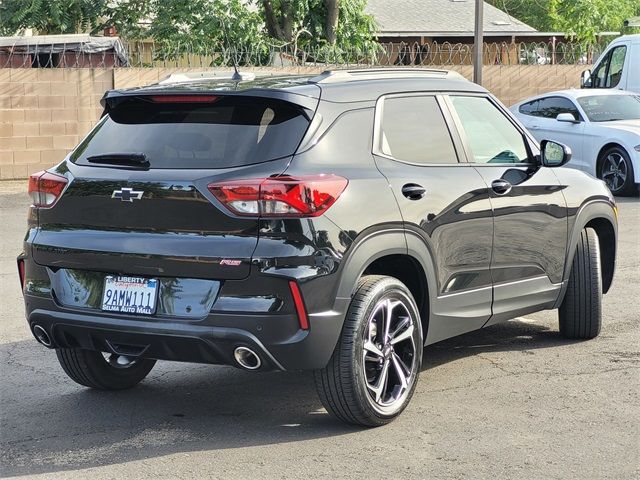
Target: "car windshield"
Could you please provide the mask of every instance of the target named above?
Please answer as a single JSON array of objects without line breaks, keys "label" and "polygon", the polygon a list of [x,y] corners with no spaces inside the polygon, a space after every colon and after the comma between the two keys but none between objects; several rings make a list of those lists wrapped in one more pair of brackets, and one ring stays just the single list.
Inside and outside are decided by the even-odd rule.
[{"label": "car windshield", "polygon": [[591,122],[601,122],[621,120],[635,120],[640,119],[640,95],[596,95],[579,98],[578,101]]}]

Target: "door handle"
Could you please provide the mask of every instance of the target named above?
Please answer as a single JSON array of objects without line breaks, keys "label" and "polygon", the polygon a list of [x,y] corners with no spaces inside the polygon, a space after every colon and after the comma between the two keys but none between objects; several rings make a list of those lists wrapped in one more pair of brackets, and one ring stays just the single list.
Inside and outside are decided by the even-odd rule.
[{"label": "door handle", "polygon": [[418,200],[422,198],[426,194],[426,189],[420,185],[411,183],[405,184],[402,188],[402,194],[406,197],[411,200]]},{"label": "door handle", "polygon": [[501,179],[497,179],[491,183],[491,187],[494,192],[499,195],[504,195],[510,192],[512,188],[512,184],[505,180]]},{"label": "door handle", "polygon": [[540,129],[540,126],[538,125],[530,125],[528,128],[532,130],[536,130]]}]

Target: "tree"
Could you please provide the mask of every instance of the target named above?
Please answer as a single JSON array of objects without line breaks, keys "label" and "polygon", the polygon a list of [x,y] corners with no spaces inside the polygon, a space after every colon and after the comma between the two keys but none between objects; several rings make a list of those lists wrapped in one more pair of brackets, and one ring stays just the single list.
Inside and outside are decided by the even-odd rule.
[{"label": "tree", "polygon": [[604,31],[622,31],[624,19],[634,15],[640,15],[640,2],[636,0],[486,0],[491,4],[540,31],[559,31],[564,32],[577,42],[585,44],[595,43],[597,34]]},{"label": "tree", "polygon": [[0,5],[0,35],[13,35],[29,28],[33,29],[39,34],[51,34],[80,33],[91,30],[98,24],[106,6],[106,0],[1,0]]},{"label": "tree", "polygon": [[624,24],[624,20],[631,16],[640,14],[640,1],[632,0],[550,0],[550,15],[554,28],[563,31],[576,41],[583,44],[594,43],[597,39],[597,34],[604,31],[622,31]]},{"label": "tree", "polygon": [[[211,56],[213,64],[233,64],[234,60],[243,64],[242,53],[249,55],[250,61],[262,58],[266,61],[268,39],[263,30],[264,23],[258,11],[247,8],[247,3],[243,0],[123,0],[108,7],[104,24],[115,26],[120,35],[129,40],[153,39],[155,43],[154,54],[156,59],[171,59],[187,54]],[[221,52],[228,54],[220,56]]]},{"label": "tree", "polygon": [[344,50],[369,49],[375,49],[374,38],[376,27],[373,18],[365,13],[366,0],[260,0],[268,34],[275,39],[288,43],[297,43],[300,37],[300,45],[309,45],[313,47],[329,46]]},{"label": "tree", "polygon": [[500,9],[510,15],[540,31],[552,31],[552,20],[549,13],[551,0],[487,0],[487,2]]}]

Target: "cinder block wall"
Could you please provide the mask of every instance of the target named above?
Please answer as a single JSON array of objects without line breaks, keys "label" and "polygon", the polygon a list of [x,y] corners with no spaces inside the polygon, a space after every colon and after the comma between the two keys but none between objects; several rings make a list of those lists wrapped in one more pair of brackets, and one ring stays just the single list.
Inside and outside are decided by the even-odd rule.
[{"label": "cinder block wall", "polygon": [[65,156],[91,128],[101,113],[99,101],[104,91],[113,88],[113,70],[97,69],[0,69],[0,179],[26,178],[30,173],[50,167],[62,160]]},{"label": "cinder block wall", "polygon": [[[35,69],[0,69],[0,179],[15,179],[26,178],[29,174],[52,166],[61,161],[98,120],[102,110],[98,102],[105,91],[114,88],[126,88],[155,83],[176,71],[184,72],[188,69],[138,68],[104,69]],[[529,96],[579,85],[580,74],[587,66],[562,65],[556,66],[484,66],[483,84],[508,106]],[[257,73],[274,74],[315,74],[325,68],[288,67],[280,69],[249,69]],[[473,72],[471,65],[447,67],[453,69],[471,80]]]}]

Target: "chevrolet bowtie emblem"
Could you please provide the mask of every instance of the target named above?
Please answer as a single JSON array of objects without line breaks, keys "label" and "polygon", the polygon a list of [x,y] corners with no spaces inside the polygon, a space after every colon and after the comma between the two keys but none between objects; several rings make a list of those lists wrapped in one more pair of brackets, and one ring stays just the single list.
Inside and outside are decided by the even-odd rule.
[{"label": "chevrolet bowtie emblem", "polygon": [[144,191],[136,191],[131,188],[123,188],[119,190],[114,190],[111,198],[118,199],[124,202],[133,202],[133,200],[138,200],[142,198]]}]

